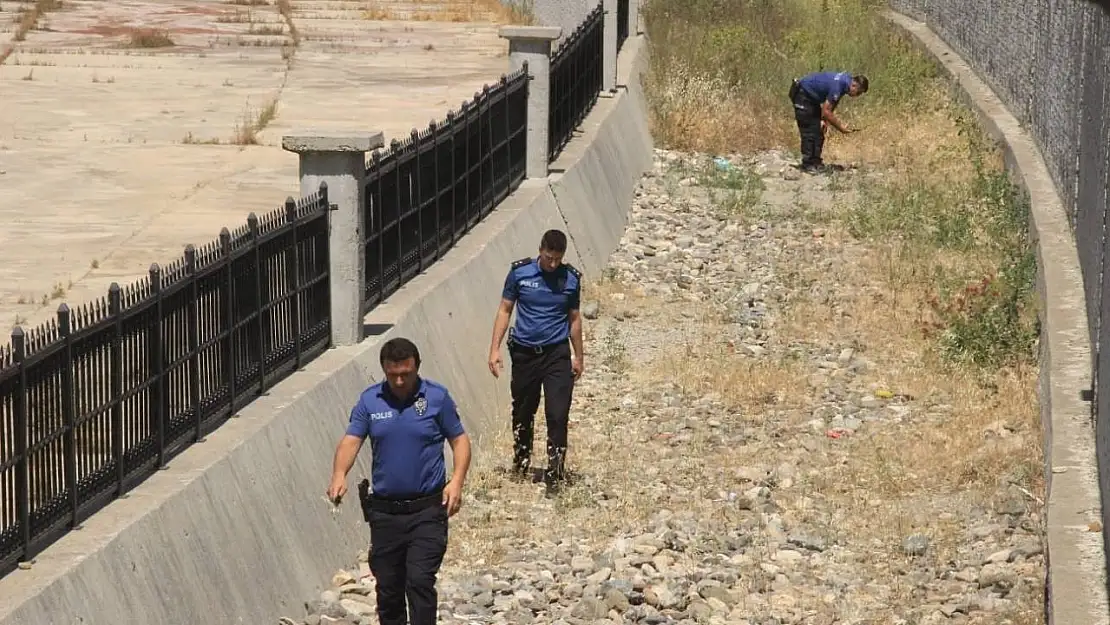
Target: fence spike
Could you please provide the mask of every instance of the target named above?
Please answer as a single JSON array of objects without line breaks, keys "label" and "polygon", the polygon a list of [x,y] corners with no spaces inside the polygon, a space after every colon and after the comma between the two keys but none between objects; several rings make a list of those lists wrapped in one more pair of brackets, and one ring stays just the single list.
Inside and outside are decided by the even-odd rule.
[{"label": "fence spike", "polygon": [[115,315],[120,313],[122,309],[121,289],[118,283],[114,282],[109,287],[108,303],[110,315]]},{"label": "fence spike", "polygon": [[60,335],[65,336],[71,334],[73,322],[73,315],[69,306],[64,302],[62,302],[57,309],[57,321]]},{"label": "fence spike", "polygon": [[21,325],[17,325],[13,327],[11,334],[12,354],[15,362],[22,362],[26,354],[26,335],[25,331]]},{"label": "fence spike", "polygon": [[195,273],[197,260],[197,251],[193,244],[188,244],[185,248],[184,256],[185,260],[186,270],[189,274]]}]

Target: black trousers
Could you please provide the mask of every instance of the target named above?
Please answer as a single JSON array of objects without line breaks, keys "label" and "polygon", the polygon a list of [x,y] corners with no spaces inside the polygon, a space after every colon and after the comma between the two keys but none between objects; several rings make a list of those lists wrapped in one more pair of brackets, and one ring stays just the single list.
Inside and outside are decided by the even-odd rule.
[{"label": "black trousers", "polygon": [[821,103],[817,102],[802,90],[795,80],[790,89],[789,95],[793,108],[797,125],[799,129],[802,159],[801,165],[804,167],[819,166],[823,164],[822,154],[824,141],[824,135],[821,129]]},{"label": "black trousers", "polygon": [[435,494],[422,504],[404,506],[387,502],[382,505],[373,504],[368,514],[371,531],[371,547],[369,566],[376,580],[377,611],[380,625],[433,625],[437,622],[438,599],[436,584],[438,573],[446,551],[448,540],[448,514],[442,503],[442,494]]},{"label": "black trousers", "polygon": [[568,341],[537,350],[513,343],[508,347],[512,363],[511,378],[512,414],[514,441],[514,468],[525,473],[529,470],[533,444],[535,414],[539,406],[541,389],[543,393],[547,430],[547,447],[548,465],[544,475],[547,481],[565,480],[565,462],[568,439],[569,411],[572,399],[574,381],[571,365],[571,349]]}]

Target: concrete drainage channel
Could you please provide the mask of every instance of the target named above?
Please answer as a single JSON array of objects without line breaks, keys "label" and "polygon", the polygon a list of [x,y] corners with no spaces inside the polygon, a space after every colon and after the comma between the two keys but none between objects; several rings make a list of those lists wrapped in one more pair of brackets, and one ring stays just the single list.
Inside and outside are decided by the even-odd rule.
[{"label": "concrete drainage channel", "polygon": [[[60,613],[88,624],[210,622],[355,623],[373,623],[373,582],[356,552],[366,541],[366,529],[355,506],[344,506],[334,515],[314,497],[330,469],[329,451],[343,427],[352,397],[378,375],[377,347],[396,334],[411,337],[424,349],[428,375],[461,390],[460,404],[486,416],[475,429],[480,444],[491,444],[481,428],[504,416],[507,388],[492,386],[487,373],[464,364],[465,354],[484,353],[490,311],[508,263],[530,250],[546,227],[563,227],[573,235],[572,263],[599,276],[622,237],[629,209],[642,174],[652,168],[645,102],[638,81],[645,61],[641,38],[629,39],[617,76],[628,89],[600,102],[556,166],[566,172],[539,183],[526,183],[441,264],[420,277],[365,319],[390,330],[357,346],[333,350],[243,410],[239,418],[107,514],[93,520],[55,551],[67,567],[31,585],[8,585],[0,600],[0,625],[57,624]],[[510,573],[489,571],[478,555],[466,564],[475,570],[470,579],[445,578],[444,597],[466,596],[456,606],[460,622],[473,619],[473,609],[493,609],[512,597],[514,622],[530,623],[532,608],[547,600],[541,588],[557,575],[564,581],[559,592],[574,600],[566,617],[590,622],[643,604],[662,611],[681,606],[707,618],[736,604],[719,578],[735,581],[750,563],[741,560],[722,562],[714,575],[698,570],[697,601],[669,586],[617,579],[613,572],[625,566],[663,571],[676,564],[668,552],[701,538],[681,508],[661,511],[645,534],[615,537],[602,557],[571,541],[533,546],[553,554],[551,568],[531,571],[542,582],[523,589]],[[1066,380],[1059,371],[1068,358],[1084,360],[1084,351],[1058,338],[1049,342],[1054,366],[1047,383],[1053,400],[1046,418],[1053,425],[1053,464],[1064,463],[1072,470],[1055,474],[1049,506],[1052,592],[1077,594],[1053,602],[1051,616],[1058,625],[1107,623],[1101,543],[1096,533],[1074,531],[1074,521],[1060,517],[1062,505],[1090,511],[1098,490],[1091,492],[1091,438],[1070,424],[1079,412],[1067,392],[1082,381],[1081,365]],[[772,467],[772,472],[748,471],[746,491],[734,493],[737,504],[773,516],[775,489],[794,479],[787,467]],[[783,533],[781,549],[769,555],[777,573],[805,558],[821,557],[830,547],[811,535]],[[471,513],[495,514],[499,503],[477,484]],[[1070,283],[1046,286],[1048,295],[1075,297],[1074,272],[1063,271]],[[1077,320],[1050,313],[1050,332],[1066,333]],[[741,547],[742,534],[717,533],[722,550]],[[178,602],[163,601],[166,579],[182,592]],[[1045,229],[1040,243],[1067,244],[1063,234]],[[585,477],[584,490],[604,498],[606,487]],[[530,554],[522,551],[509,565],[528,571]],[[709,415],[714,400],[707,396],[697,407]],[[906,551],[923,548],[907,536]],[[767,593],[783,580],[772,574]],[[349,561],[354,568],[328,577]],[[654,487],[661,476],[643,476]],[[724,448],[740,441],[721,438]],[[1050,281],[1062,275],[1046,268]],[[664,430],[635,433],[655,436]]]},{"label": "concrete drainage channel", "polygon": [[[1029,139],[966,65],[920,24],[893,15],[895,22],[918,38],[927,49],[941,59],[969,103],[981,113],[985,125],[1006,148],[1017,179],[1031,192],[1044,276],[1040,289],[1050,303],[1042,321],[1048,325],[1046,347],[1053,355],[1044,366],[1044,425],[1051,433],[1045,447],[1052,481],[1048,506],[1048,554],[1027,526],[1025,496],[1019,492],[999,513],[1025,532],[1014,532],[1010,546],[996,550],[977,565],[955,573],[949,582],[970,592],[995,588],[1004,596],[1020,577],[1032,573],[1043,555],[1048,565],[1048,622],[1060,625],[1108,623],[1101,536],[1095,531],[1098,499],[1093,437],[1085,424],[1085,408],[1071,390],[1084,385],[1088,355],[1083,346],[1082,290],[1072,242],[1060,202]],[[686,571],[675,557],[697,532],[685,533],[682,514],[667,507],[645,535],[615,538],[609,546],[595,552],[553,536],[552,543],[523,548],[502,567],[487,567],[482,560],[446,571],[441,580],[441,620],[448,623],[564,621],[659,622],[669,615],[720,622],[757,612],[736,611],[737,595],[728,589],[729,580],[752,577],[742,558]],[[282,618],[283,625],[317,625],[321,623],[375,624],[374,582],[363,560],[354,568],[336,573],[329,588],[303,603],[307,616]],[[781,537],[786,547],[768,556],[774,573],[790,570],[799,562],[836,558],[825,540],[795,532]],[[793,480],[787,467],[778,467],[765,484],[736,495],[745,509],[771,511],[779,489]],[[939,623],[1004,609],[1004,599],[974,603],[948,602],[923,622]],[[771,606],[786,614],[793,605],[782,596],[792,591],[787,577],[773,574],[774,581],[759,593],[772,598]],[[901,545],[906,554],[922,556],[934,547],[924,534],[905,535]],[[506,510],[488,495],[480,495],[469,514],[492,515]],[[721,532],[722,553],[740,545],[745,538]],[[633,218],[626,240],[648,240]],[[841,353],[834,359],[842,366],[858,366],[858,356]],[[687,587],[673,583],[676,569],[695,582]],[[840,425],[850,432],[868,425],[846,418]],[[785,164],[770,156],[760,167],[774,171]],[[692,246],[699,238],[693,225],[690,234],[674,233]],[[660,190],[647,188],[636,194],[642,198],[657,196]],[[590,396],[619,396],[619,389],[609,388]],[[993,525],[973,529],[980,538],[990,535]],[[752,471],[752,484],[761,484],[761,473]],[[686,208],[683,220],[697,222]],[[590,346],[591,353],[603,351],[601,344]],[[788,185],[799,177],[784,174]],[[631,320],[644,314],[624,313]],[[624,397],[629,408],[637,401]]]}]

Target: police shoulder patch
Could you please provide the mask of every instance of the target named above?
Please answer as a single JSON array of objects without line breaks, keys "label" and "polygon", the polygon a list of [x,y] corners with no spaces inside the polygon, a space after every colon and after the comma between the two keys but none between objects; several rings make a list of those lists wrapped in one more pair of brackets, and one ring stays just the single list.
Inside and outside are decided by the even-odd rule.
[{"label": "police shoulder patch", "polygon": [[527,257],[514,261],[511,265],[511,269],[517,269],[521,267],[525,266],[531,263],[534,259]]},{"label": "police shoulder patch", "polygon": [[578,279],[581,279],[582,275],[581,271],[569,263],[563,263],[566,267],[568,272],[573,275]]}]

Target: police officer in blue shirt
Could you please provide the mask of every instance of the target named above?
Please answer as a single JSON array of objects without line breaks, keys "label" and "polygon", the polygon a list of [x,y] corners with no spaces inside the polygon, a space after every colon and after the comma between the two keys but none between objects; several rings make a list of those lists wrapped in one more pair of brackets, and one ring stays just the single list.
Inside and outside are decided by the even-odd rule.
[{"label": "police officer in blue shirt", "polygon": [[491,373],[497,378],[502,367],[500,344],[506,333],[512,311],[516,310],[516,325],[509,333],[507,344],[512,364],[511,374],[512,416],[514,438],[513,471],[517,477],[529,477],[534,431],[534,421],[542,389],[545,402],[548,464],[543,476],[548,496],[556,495],[566,478],[565,462],[568,439],[569,412],[574,384],[583,371],[583,349],[580,311],[581,274],[575,267],[562,262],[567,248],[567,237],[562,231],[553,229],[543,233],[537,257],[521,259],[512,263],[504,283],[501,302],[496,313],[488,363]]},{"label": "police officer in blue shirt", "polygon": [[[352,410],[347,430],[336,450],[328,497],[338,505],[347,490],[346,478],[365,439],[370,439],[372,454],[372,493],[363,482],[361,494],[364,516],[371,527],[370,568],[376,579],[377,610],[381,625],[433,625],[437,618],[438,595],[435,584],[448,542],[448,518],[459,510],[463,485],[469,466],[471,454],[470,440],[457,413],[455,402],[444,386],[418,375],[421,357],[416,346],[406,338],[392,338],[382,346],[379,359],[386,379],[365,389]],[[454,462],[452,478],[447,482],[444,458],[444,440],[451,445]]]},{"label": "police officer in blue shirt", "polygon": [[814,174],[825,169],[822,154],[827,125],[832,125],[844,134],[855,132],[840,121],[834,112],[843,96],[856,97],[868,91],[869,81],[865,75],[852,75],[847,72],[814,72],[793,81],[789,93],[800,135],[802,159],[801,169]]}]

